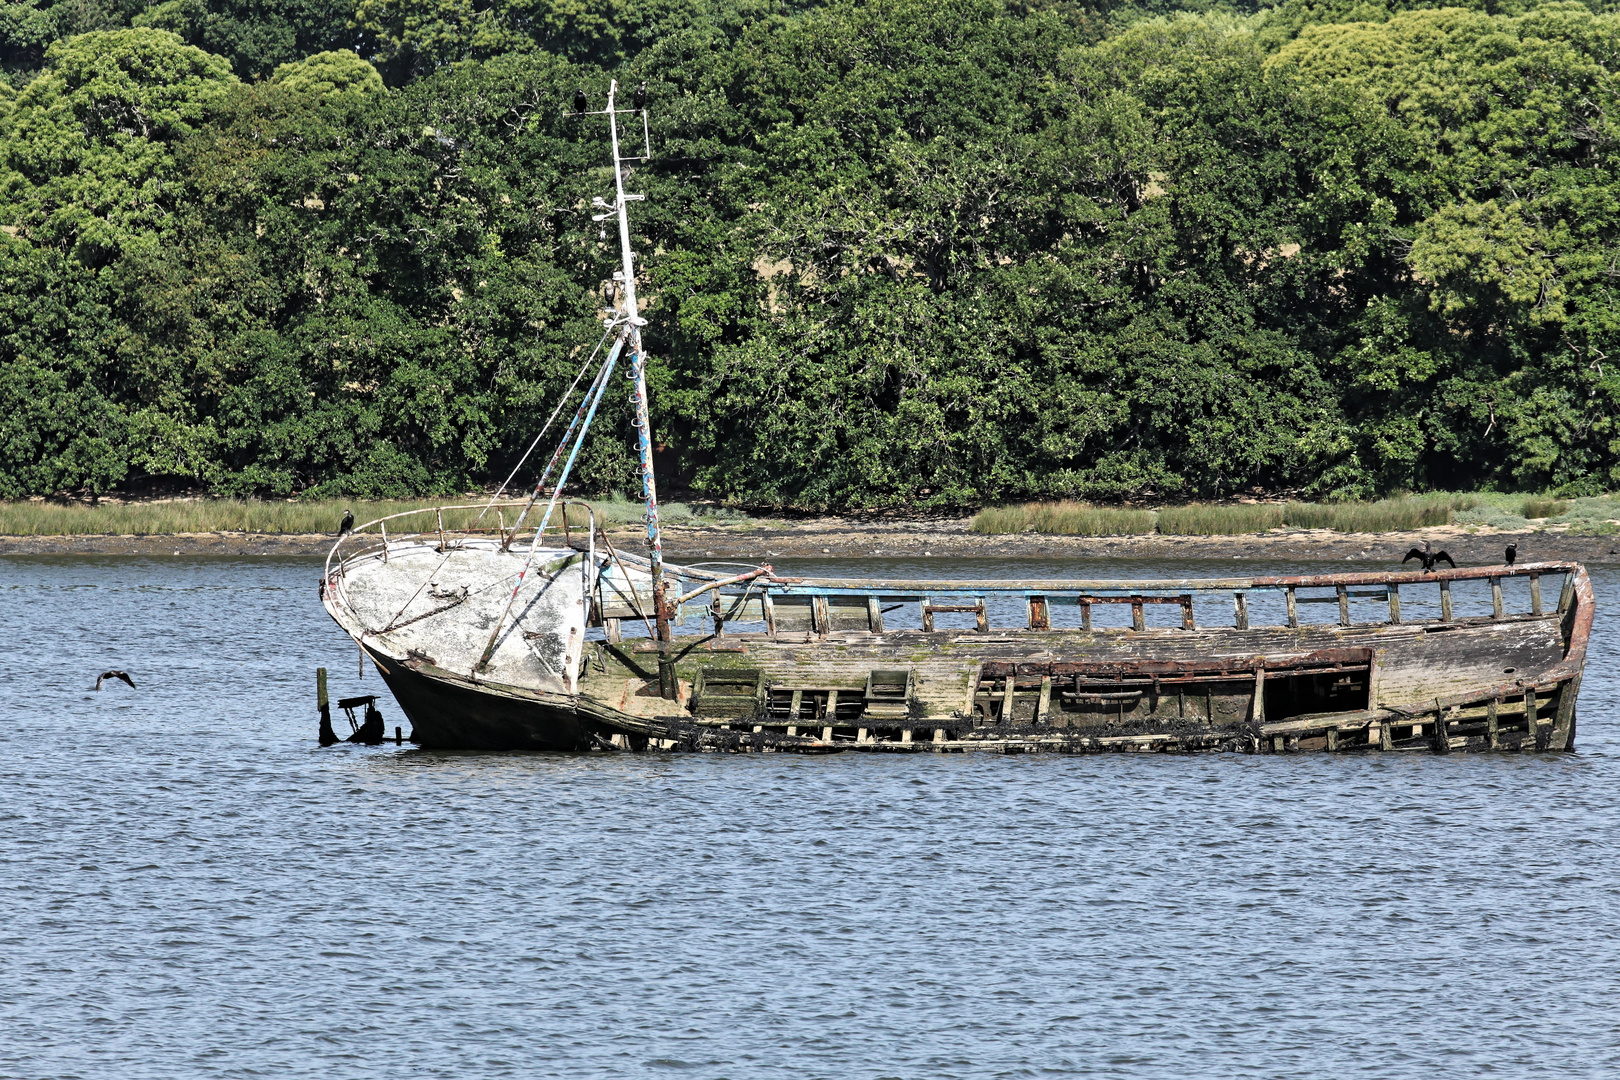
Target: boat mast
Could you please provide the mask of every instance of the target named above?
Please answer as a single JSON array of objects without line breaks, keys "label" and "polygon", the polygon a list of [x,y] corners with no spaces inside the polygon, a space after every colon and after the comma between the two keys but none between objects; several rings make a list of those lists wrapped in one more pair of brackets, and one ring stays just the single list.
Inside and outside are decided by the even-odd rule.
[{"label": "boat mast", "polygon": [[[627,215],[627,202],[644,200],[644,194],[626,194],[624,189],[625,169],[620,150],[615,101],[618,82],[611,80],[609,89],[607,111],[610,124],[616,187],[616,207],[621,247],[624,308],[630,329],[631,377],[635,385],[633,396],[643,490],[651,580],[656,612],[656,633],[661,643],[672,640],[669,608],[665,600],[661,540],[645,372],[646,358],[640,330],[646,321],[639,316],[635,287],[636,274]],[[668,678],[662,678],[664,696],[672,697],[675,691]]]}]

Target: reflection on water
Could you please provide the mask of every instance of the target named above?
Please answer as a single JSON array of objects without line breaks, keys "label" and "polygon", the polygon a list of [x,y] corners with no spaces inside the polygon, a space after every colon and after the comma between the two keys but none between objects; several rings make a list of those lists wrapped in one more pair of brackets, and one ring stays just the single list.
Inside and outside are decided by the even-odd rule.
[{"label": "reflection on water", "polygon": [[[1619,973],[1615,790],[1620,790],[1613,638],[1602,610],[1581,699],[1579,753],[1565,756],[784,757],[486,755],[315,746],[313,668],[328,665],[338,695],[382,689],[316,604],[319,560],[61,558],[0,561],[0,905],[0,1077],[493,1076],[907,1077],[1066,1074],[1121,1076],[1609,1076],[1620,1066],[1613,994]],[[1256,564],[932,560],[782,561],[783,572],[892,577],[1250,574]],[[139,688],[88,689],[106,668],[128,669]],[[1384,569],[1388,564],[1266,565],[1265,572]],[[1593,571],[1599,602],[1615,594],[1612,570]]]}]

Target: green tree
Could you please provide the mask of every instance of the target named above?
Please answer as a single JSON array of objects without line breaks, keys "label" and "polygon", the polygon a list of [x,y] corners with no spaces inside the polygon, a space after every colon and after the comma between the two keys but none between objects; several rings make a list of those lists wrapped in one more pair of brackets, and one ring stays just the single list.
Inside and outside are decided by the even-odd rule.
[{"label": "green tree", "polygon": [[0,207],[5,223],[33,242],[69,251],[86,264],[101,265],[123,250],[154,245],[174,221],[173,146],[199,126],[235,80],[223,60],[182,44],[174,35],[148,28],[91,33],[53,45],[47,54],[47,72],[26,87],[0,122]]}]

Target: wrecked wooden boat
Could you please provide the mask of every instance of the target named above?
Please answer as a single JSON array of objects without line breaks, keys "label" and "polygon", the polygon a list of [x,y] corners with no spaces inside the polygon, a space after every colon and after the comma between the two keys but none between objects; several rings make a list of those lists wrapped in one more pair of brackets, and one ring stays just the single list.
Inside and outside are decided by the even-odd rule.
[{"label": "wrecked wooden boat", "polygon": [[[1594,610],[1589,577],[1578,564],[1540,563],[1440,571],[1170,580],[883,581],[785,578],[766,568],[664,567],[665,580],[680,597],[659,637],[649,562],[607,548],[593,526],[589,540],[547,549],[489,663],[479,668],[486,633],[496,622],[523,555],[493,536],[401,537],[334,563],[322,590],[327,608],[377,666],[427,748],[938,752],[974,750],[1093,752],[1570,750],[1575,745],[1577,697]],[[430,573],[435,583],[411,597],[405,585]]]},{"label": "wrecked wooden boat", "polygon": [[[1574,747],[1577,700],[1594,611],[1590,580],[1581,565],[1555,562],[1443,570],[1202,579],[906,580],[793,579],[766,565],[667,565],[663,560],[647,410],[645,360],[628,225],[625,165],[611,91],[606,115],[615,159],[616,199],[595,201],[598,221],[617,218],[623,266],[605,286],[604,337],[574,381],[587,389],[527,501],[416,510],[367,523],[334,544],[320,584],[323,606],[379,670],[426,748],[458,749],[932,752],[1193,752],[1568,750]],[[617,549],[584,503],[575,521],[561,493],[620,358],[627,354],[646,511],[646,553]]]}]

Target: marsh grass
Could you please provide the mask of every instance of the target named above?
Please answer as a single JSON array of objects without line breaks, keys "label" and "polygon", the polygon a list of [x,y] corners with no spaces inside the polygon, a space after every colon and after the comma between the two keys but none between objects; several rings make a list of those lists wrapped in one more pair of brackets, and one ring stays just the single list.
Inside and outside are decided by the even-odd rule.
[{"label": "marsh grass", "polygon": [[1451,523],[1454,511],[1472,509],[1479,501],[1471,496],[1444,495],[1390,499],[1367,503],[1290,503],[1284,509],[1284,523],[1293,528],[1326,529],[1343,532],[1382,532],[1403,531]]},{"label": "marsh grass", "polygon": [[[468,505],[481,508],[489,501],[487,496],[460,495],[416,500],[353,501],[330,500],[286,501],[211,499],[118,503],[0,502],[0,535],[27,536],[89,535],[169,535],[185,533],[242,532],[261,534],[336,534],[345,509],[353,510],[357,525],[392,515],[442,505]],[[479,520],[479,509],[447,511],[443,523],[450,530],[496,529],[502,514],[508,527],[514,522],[525,500],[504,500]],[[661,506],[661,517],[668,524],[720,524],[746,520],[746,516],[732,510],[668,503]],[[618,495],[590,501],[601,525],[616,525],[640,521],[643,505]],[[432,510],[388,523],[389,533],[434,531],[439,524]],[[575,504],[566,510],[570,527],[585,527],[590,516]],[[540,503],[525,524],[537,524],[545,503]],[[560,514],[553,514],[553,525],[561,525]]]},{"label": "marsh grass", "polygon": [[111,503],[90,504],[37,502],[0,502],[0,535],[150,535],[215,532],[244,532],[286,534],[336,533],[345,509],[353,509],[357,523],[420,506],[421,502],[259,501],[224,499],[201,499],[166,502]]},{"label": "marsh grass", "polygon": [[1158,512],[1158,529],[1161,534],[1198,536],[1231,535],[1262,532],[1283,525],[1283,507],[1275,504],[1219,504],[1196,503],[1164,508]]},{"label": "marsh grass", "polygon": [[1155,516],[1151,510],[1104,508],[1081,502],[1065,501],[1056,503],[1034,503],[986,509],[975,516],[970,524],[971,531],[984,534],[1005,534],[1020,533],[1030,529],[1040,533],[1091,536],[1147,534],[1154,530]]},{"label": "marsh grass", "polygon": [[1562,517],[1569,512],[1571,505],[1568,501],[1555,499],[1541,498],[1529,498],[1524,501],[1520,508],[1520,515],[1526,519],[1546,519]]},{"label": "marsh grass", "polygon": [[1362,503],[1213,504],[1197,503],[1162,508],[1158,511],[1101,508],[1080,502],[1034,503],[985,509],[969,525],[974,533],[1007,534],[1030,530],[1043,533],[1098,536],[1147,533],[1156,530],[1163,535],[1206,536],[1253,534],[1281,527],[1320,529],[1357,533],[1403,531],[1450,523],[1457,512],[1472,511],[1481,504],[1481,496],[1439,493]]}]

